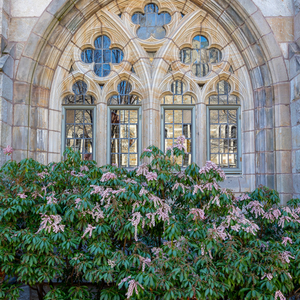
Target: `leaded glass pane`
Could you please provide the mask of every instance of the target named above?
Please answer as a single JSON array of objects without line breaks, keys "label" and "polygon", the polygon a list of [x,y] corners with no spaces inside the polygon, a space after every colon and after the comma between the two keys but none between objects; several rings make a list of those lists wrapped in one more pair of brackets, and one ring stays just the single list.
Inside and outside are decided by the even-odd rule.
[{"label": "leaded glass pane", "polygon": [[115,163],[120,167],[136,167],[138,163],[138,110],[127,110],[121,109],[119,110],[111,110],[111,123],[114,125],[111,125],[111,163]]},{"label": "leaded glass pane", "polygon": [[[80,151],[83,159],[88,160],[92,160],[93,152],[93,110],[70,109],[66,109],[66,118],[65,129],[66,137],[65,135],[66,142],[66,146],[72,148],[76,151]],[[89,123],[88,125],[85,123]]]},{"label": "leaded glass pane", "polygon": [[186,144],[185,144],[188,154],[186,154],[183,160],[177,161],[184,167],[188,166],[191,162],[192,144],[192,110],[166,109],[164,111],[164,121],[165,127],[164,131],[165,145],[165,150],[166,150],[173,145],[178,137],[182,135],[186,136]]},{"label": "leaded glass pane", "polygon": [[237,168],[238,166],[237,158],[238,154],[237,139],[237,130],[238,126],[237,121],[237,109],[222,109],[218,110],[209,110],[209,124],[210,156],[210,160],[217,164],[219,166],[223,168]]},{"label": "leaded glass pane", "polygon": [[165,37],[166,31],[163,26],[171,22],[171,17],[169,13],[165,12],[158,13],[158,6],[152,3],[145,6],[144,13],[139,12],[134,14],[132,17],[132,22],[140,26],[137,31],[137,36],[143,40],[147,39],[152,35],[157,39],[161,39]]},{"label": "leaded glass pane", "polygon": [[216,105],[216,104],[223,105],[239,105],[240,103],[240,101],[238,97],[234,95],[230,95],[231,87],[229,83],[227,81],[223,80],[217,83],[217,91],[218,95],[216,96],[210,96],[209,99],[209,104]]}]

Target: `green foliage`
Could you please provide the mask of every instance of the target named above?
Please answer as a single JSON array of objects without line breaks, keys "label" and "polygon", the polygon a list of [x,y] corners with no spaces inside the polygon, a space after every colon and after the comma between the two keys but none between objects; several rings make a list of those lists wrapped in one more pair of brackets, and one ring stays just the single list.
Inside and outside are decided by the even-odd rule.
[{"label": "green foliage", "polygon": [[[31,159],[25,159],[20,162],[8,161],[0,171],[0,299],[18,299],[20,284],[27,284],[38,292],[39,299],[73,300],[82,299],[120,300],[129,297],[133,299],[274,299],[276,291],[281,291],[287,298],[300,288],[300,218],[299,199],[292,199],[286,207],[281,207],[278,192],[261,187],[250,194],[237,197],[229,191],[221,189],[217,183],[224,180],[224,173],[209,161],[201,170],[195,163],[182,170],[177,162],[184,154],[184,149],[178,144],[165,153],[152,145],[142,155],[142,159],[149,162],[134,170],[121,169],[110,165],[98,168],[95,162],[82,161],[79,154],[66,149],[64,161],[45,166]],[[10,284],[12,278],[16,278],[18,285]]]}]

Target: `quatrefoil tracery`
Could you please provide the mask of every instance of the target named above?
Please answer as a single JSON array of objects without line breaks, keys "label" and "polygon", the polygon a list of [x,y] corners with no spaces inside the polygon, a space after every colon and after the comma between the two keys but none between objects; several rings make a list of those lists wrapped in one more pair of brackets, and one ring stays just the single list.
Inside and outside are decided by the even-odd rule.
[{"label": "quatrefoil tracery", "polygon": [[124,55],[122,50],[115,48],[110,49],[111,41],[109,37],[104,35],[97,37],[94,43],[95,49],[88,48],[82,51],[81,56],[82,61],[89,64],[94,63],[94,71],[97,76],[101,77],[105,77],[109,75],[111,70],[111,64],[118,64],[122,62]]},{"label": "quatrefoil tracery", "polygon": [[132,17],[132,22],[141,26],[137,30],[137,36],[141,39],[146,40],[152,35],[157,39],[162,39],[166,36],[166,31],[163,26],[171,22],[171,16],[169,13],[165,12],[158,13],[159,10],[157,5],[153,4],[147,4],[144,9],[144,13],[139,12],[134,14]]}]

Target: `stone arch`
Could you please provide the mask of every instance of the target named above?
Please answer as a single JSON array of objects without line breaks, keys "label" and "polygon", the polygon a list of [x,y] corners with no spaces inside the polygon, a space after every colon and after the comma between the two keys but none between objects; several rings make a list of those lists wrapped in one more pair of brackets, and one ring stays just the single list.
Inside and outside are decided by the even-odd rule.
[{"label": "stone arch", "polygon": [[[280,175],[276,175],[279,161],[276,160],[277,151],[290,151],[290,128],[280,126],[280,122],[275,117],[275,107],[283,104],[282,99],[288,91],[287,86],[288,77],[285,64],[280,49],[268,24],[260,11],[252,0],[193,0],[193,3],[215,18],[230,36],[244,59],[245,65],[251,80],[251,86],[254,97],[256,164],[255,168],[256,178],[256,185],[262,184],[278,189],[280,193],[285,194],[289,193],[284,187],[284,178]],[[56,67],[65,49],[75,32],[96,12],[109,4],[113,0],[95,0],[91,1],[81,0],[52,0],[47,8],[41,16],[31,33],[21,56],[17,71],[14,89],[20,92],[17,96],[19,103],[23,103],[29,107],[27,122],[24,126],[14,127],[13,135],[17,158],[33,157],[45,163],[51,159],[49,145],[42,140],[49,135],[47,126],[40,128],[36,124],[36,120],[42,115],[48,113],[48,101]],[[186,1],[178,0],[184,12],[190,4]]]}]

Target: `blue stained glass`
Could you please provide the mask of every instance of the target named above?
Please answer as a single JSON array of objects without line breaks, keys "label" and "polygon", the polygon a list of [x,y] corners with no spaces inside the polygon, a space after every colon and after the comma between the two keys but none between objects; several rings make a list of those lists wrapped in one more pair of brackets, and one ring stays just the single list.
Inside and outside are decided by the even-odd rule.
[{"label": "blue stained glass", "polygon": [[124,56],[123,51],[117,48],[109,49],[111,42],[109,37],[103,35],[96,38],[94,43],[96,50],[88,49],[84,50],[81,54],[81,58],[83,62],[90,63],[95,63],[94,67],[94,71],[96,75],[100,77],[104,77],[109,75],[111,70],[110,63],[121,63]]},{"label": "blue stained glass", "polygon": [[149,4],[145,6],[144,13],[135,13],[132,17],[132,23],[140,25],[137,31],[137,36],[142,39],[148,39],[152,34],[156,39],[161,39],[165,37],[167,31],[162,27],[167,24],[171,21],[171,16],[169,13],[165,12],[158,13],[158,6],[154,4]]},{"label": "blue stained glass", "polygon": [[134,24],[138,24],[139,20],[139,13],[137,13],[132,16],[132,21]]},{"label": "blue stained glass", "polygon": [[105,49],[109,49],[110,45],[111,45],[111,41],[110,40],[107,36],[103,36],[103,48]]},{"label": "blue stained glass", "polygon": [[103,61],[103,57],[102,50],[95,50],[94,55],[94,62],[97,63],[102,63]]},{"label": "blue stained glass", "polygon": [[110,63],[111,61],[111,50],[103,50],[103,62],[106,63]]},{"label": "blue stained glass", "polygon": [[84,50],[81,54],[81,58],[83,62],[88,63],[92,63],[93,61],[93,49],[88,49]]},{"label": "blue stained glass", "polygon": [[109,64],[103,64],[103,77],[107,76],[111,73],[110,72],[111,69]]},{"label": "blue stained glass", "polygon": [[97,38],[94,43],[96,49],[101,49],[102,47],[102,37],[101,36]]},{"label": "blue stained glass", "polygon": [[112,52],[112,63],[120,63],[123,59],[123,51],[122,51],[118,49],[113,49]]},{"label": "blue stained glass", "polygon": [[103,69],[102,64],[95,64],[94,69],[95,74],[100,77],[104,76],[103,75]]}]

